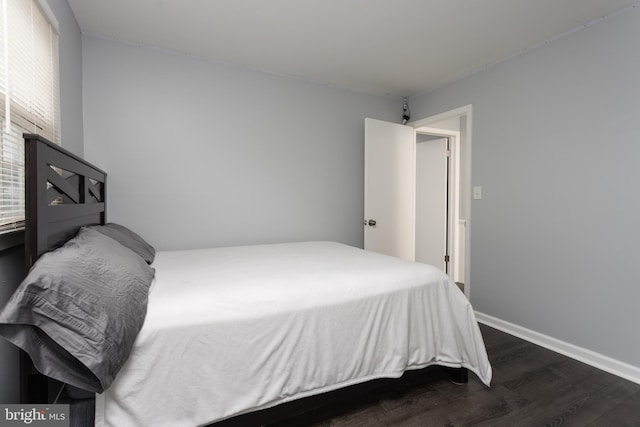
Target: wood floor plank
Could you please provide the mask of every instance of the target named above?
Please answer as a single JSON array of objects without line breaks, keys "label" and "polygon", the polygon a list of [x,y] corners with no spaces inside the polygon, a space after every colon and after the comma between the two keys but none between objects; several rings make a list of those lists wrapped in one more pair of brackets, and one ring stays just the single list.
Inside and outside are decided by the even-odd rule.
[{"label": "wood floor plank", "polygon": [[602,415],[593,422],[587,425],[589,427],[611,426],[630,427],[636,427],[640,426],[640,417],[638,413],[640,406],[640,391],[625,399],[621,403]]}]

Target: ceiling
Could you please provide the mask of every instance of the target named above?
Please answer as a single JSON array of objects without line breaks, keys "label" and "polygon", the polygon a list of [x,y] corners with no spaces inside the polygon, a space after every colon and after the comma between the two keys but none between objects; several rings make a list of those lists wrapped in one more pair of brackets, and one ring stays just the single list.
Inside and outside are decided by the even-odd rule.
[{"label": "ceiling", "polygon": [[106,0],[67,0],[83,33],[184,53],[217,61],[368,93],[405,96],[426,92],[555,38],[592,24],[635,4],[638,0]]}]

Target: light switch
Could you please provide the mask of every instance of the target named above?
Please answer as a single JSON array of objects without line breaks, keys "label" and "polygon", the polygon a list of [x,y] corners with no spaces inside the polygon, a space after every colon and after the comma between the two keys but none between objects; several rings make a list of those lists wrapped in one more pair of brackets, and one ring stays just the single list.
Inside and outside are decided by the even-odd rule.
[{"label": "light switch", "polygon": [[482,199],[482,187],[480,186],[473,186],[473,199],[476,200]]}]

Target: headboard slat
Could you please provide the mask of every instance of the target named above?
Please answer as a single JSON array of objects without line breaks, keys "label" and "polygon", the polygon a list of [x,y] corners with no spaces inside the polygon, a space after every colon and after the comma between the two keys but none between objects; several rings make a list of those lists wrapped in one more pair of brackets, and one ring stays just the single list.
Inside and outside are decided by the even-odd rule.
[{"label": "headboard slat", "polygon": [[24,134],[25,144],[26,193],[25,236],[26,269],[30,268],[40,255],[61,245],[75,234],[82,225],[102,224],[106,223],[106,173],[88,162],[36,134]]}]

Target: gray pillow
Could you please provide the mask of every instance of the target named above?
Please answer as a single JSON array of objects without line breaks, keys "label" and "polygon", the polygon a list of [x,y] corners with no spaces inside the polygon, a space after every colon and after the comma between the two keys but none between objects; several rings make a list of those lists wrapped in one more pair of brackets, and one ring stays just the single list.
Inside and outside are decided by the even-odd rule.
[{"label": "gray pillow", "polygon": [[149,264],[153,262],[155,255],[155,249],[140,236],[126,227],[115,223],[108,223],[104,225],[89,226],[91,227],[87,227],[96,230],[114,239],[124,246],[132,250],[140,256]]},{"label": "gray pillow", "polygon": [[28,353],[39,371],[48,376],[83,389],[100,393],[107,389],[128,357],[135,339],[144,321],[147,308],[148,293],[155,271],[133,252],[109,237],[94,230],[84,228],[63,246],[40,257],[0,314],[0,334]]}]

